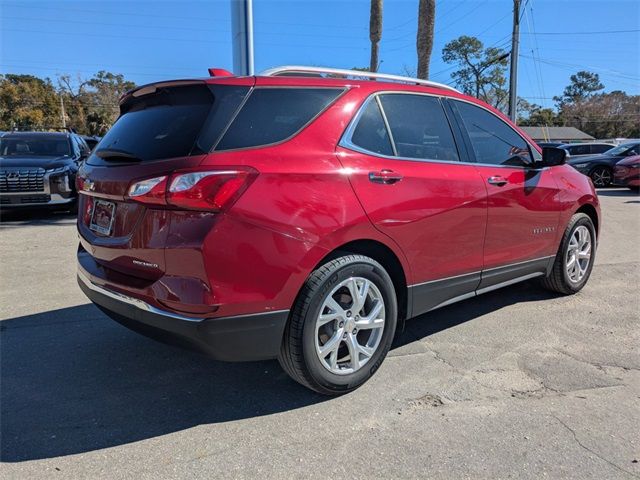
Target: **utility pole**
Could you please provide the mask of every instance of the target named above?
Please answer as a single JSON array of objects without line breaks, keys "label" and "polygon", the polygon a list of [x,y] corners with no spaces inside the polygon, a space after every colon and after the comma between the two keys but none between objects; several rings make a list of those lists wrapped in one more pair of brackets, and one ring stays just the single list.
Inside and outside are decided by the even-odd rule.
[{"label": "utility pole", "polygon": [[520,8],[520,0],[513,0],[513,20],[512,41],[512,45],[510,63],[510,75],[509,98],[509,118],[514,122],[516,121],[517,101],[517,71],[519,51],[519,26],[520,16],[519,12]]},{"label": "utility pole", "polygon": [[60,96],[61,114],[62,124],[63,128],[66,128],[66,116],[65,112],[64,101],[63,96]]},{"label": "utility pole", "polygon": [[232,37],[233,63],[234,73],[237,75],[254,75],[254,70],[253,28],[253,17],[252,0],[231,0]]}]

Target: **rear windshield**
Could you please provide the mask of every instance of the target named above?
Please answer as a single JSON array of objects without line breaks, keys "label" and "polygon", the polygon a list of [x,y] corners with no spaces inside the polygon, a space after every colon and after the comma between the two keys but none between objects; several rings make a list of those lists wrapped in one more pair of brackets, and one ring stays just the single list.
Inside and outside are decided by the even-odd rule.
[{"label": "rear windshield", "polygon": [[59,138],[34,137],[30,138],[22,137],[12,137],[8,136],[0,139],[0,155],[6,157],[29,156],[68,156],[71,154],[69,140],[63,137]]},{"label": "rear windshield", "polygon": [[254,147],[276,143],[290,138],[302,129],[342,93],[343,89],[325,88],[255,88],[243,107],[214,150],[225,150]]},{"label": "rear windshield", "polygon": [[[123,105],[121,116],[100,142],[99,147],[88,162],[93,164],[111,160],[134,159],[140,161],[148,161],[195,155],[209,152],[241,104],[250,89],[247,87],[200,84],[159,89],[153,93],[132,100]],[[118,151],[122,156],[118,157]]]}]

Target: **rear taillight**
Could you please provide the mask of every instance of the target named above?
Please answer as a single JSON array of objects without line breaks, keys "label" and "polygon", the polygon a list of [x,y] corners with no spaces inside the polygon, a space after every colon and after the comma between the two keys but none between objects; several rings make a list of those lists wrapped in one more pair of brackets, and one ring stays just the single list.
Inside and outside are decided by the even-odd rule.
[{"label": "rear taillight", "polygon": [[166,205],[186,209],[218,212],[229,208],[240,196],[257,176],[257,171],[250,167],[230,167],[222,169],[202,169],[176,172],[170,176],[156,177],[135,182],[129,187],[128,196],[131,200],[142,203],[156,205]]},{"label": "rear taillight", "polygon": [[130,198],[134,200],[149,204],[162,205],[166,205],[166,196],[167,176],[161,176],[136,182],[130,186],[128,193]]}]

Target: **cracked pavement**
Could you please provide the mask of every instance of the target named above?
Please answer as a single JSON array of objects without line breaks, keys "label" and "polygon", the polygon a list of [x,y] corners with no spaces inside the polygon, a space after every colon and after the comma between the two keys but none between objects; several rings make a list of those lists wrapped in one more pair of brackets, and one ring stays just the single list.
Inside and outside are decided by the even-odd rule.
[{"label": "cracked pavement", "polygon": [[333,400],[311,393],[288,379],[276,362],[224,364],[146,339],[115,324],[87,302],[75,284],[75,231],[73,218],[62,215],[23,215],[4,218],[0,226],[0,331],[0,448],[2,459],[0,478],[27,478],[283,478],[577,478],[581,479],[640,478],[640,265],[640,197],[620,188],[600,191],[604,225],[593,274],[584,291],[568,298],[551,294],[530,283],[516,285],[423,315],[409,323],[375,377],[356,392]]}]

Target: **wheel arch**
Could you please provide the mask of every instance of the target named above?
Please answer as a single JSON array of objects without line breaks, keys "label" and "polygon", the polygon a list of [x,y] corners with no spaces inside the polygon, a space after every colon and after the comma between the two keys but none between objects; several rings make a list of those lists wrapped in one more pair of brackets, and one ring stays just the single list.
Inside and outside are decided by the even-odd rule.
[{"label": "wheel arch", "polygon": [[589,203],[585,203],[578,208],[575,213],[583,213],[589,216],[593,223],[596,231],[596,236],[599,236],[600,226],[598,213],[595,207]]},{"label": "wheel arch", "polygon": [[376,240],[364,239],[350,241],[337,247],[322,258],[315,268],[317,268],[331,260],[346,254],[359,254],[372,258],[383,266],[392,279],[398,302],[398,330],[402,332],[405,320],[411,316],[411,311],[408,286],[406,273],[400,260],[393,250],[383,243]]}]

